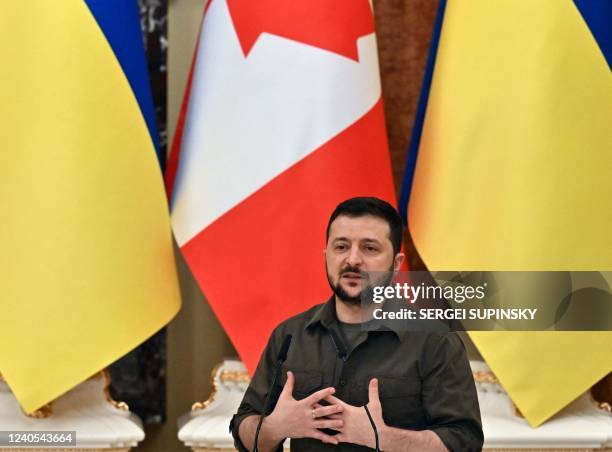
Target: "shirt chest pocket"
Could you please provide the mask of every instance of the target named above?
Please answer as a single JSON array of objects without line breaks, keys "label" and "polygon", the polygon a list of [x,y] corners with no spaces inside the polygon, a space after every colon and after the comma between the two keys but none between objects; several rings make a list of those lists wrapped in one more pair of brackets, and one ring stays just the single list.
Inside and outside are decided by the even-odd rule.
[{"label": "shirt chest pocket", "polygon": [[395,377],[378,376],[379,386],[379,397],[381,402],[384,420],[386,424],[391,426],[409,428],[407,427],[418,428],[426,426],[425,412],[423,408],[421,397],[421,386],[419,378]]},{"label": "shirt chest pocket", "polygon": [[[322,373],[315,371],[307,371],[291,370],[295,378],[293,396],[296,400],[300,400],[308,396],[314,392],[322,388]],[[281,382],[283,388],[287,379],[286,371],[282,373]]]}]

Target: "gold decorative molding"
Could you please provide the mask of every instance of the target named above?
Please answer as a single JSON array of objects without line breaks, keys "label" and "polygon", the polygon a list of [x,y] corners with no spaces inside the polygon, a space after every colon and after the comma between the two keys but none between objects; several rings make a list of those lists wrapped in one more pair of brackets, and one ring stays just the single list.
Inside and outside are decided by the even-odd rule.
[{"label": "gold decorative molding", "polygon": [[589,391],[589,398],[592,404],[599,409],[605,411],[609,413],[612,413],[612,406],[609,402],[601,401],[597,400],[592,392],[593,391]]},{"label": "gold decorative molding", "polygon": [[205,409],[213,403],[216,397],[218,390],[218,388],[215,380],[215,376],[219,369],[223,366],[223,362],[214,366],[211,372],[209,379],[212,388],[209,396],[206,401],[200,402],[196,402],[192,404],[191,411],[196,411]]},{"label": "gold decorative molding", "polygon": [[473,371],[472,373],[474,379],[476,383],[480,383],[499,384],[499,382],[497,378],[492,372],[488,371]]},{"label": "gold decorative molding", "polygon": [[607,413],[612,413],[612,406],[610,403],[604,402],[598,403],[600,402],[596,402],[598,408],[602,410],[609,412]]},{"label": "gold decorative molding", "polygon": [[[202,402],[194,402],[190,410],[194,411],[203,410],[210,406],[214,401],[218,392],[218,386],[215,377],[220,368],[223,366],[223,362],[214,366],[210,375],[210,382],[212,389],[208,399]],[[245,371],[238,371],[222,370],[219,375],[219,381],[222,383],[243,383],[248,384],[250,381],[250,375]]]},{"label": "gold decorative molding", "polygon": [[32,412],[28,413],[22,410],[26,416],[31,418],[38,419],[42,419],[47,418],[51,416],[53,412],[53,401],[52,401]]},{"label": "gold decorative molding", "polygon": [[248,384],[250,381],[250,377],[246,371],[230,371],[226,370],[222,371],[219,377],[220,381],[224,383],[243,383]]},{"label": "gold decorative molding", "polygon": [[[500,385],[499,381],[495,375],[490,371],[472,371],[473,378],[476,383],[482,383],[493,384]],[[521,412],[514,402],[511,400],[513,411],[516,417],[525,418]]]},{"label": "gold decorative molding", "polygon": [[94,376],[95,377],[101,376],[104,381],[104,387],[103,391],[107,402],[117,409],[124,411],[129,411],[129,407],[128,404],[122,401],[117,401],[113,399],[110,393],[110,385],[112,381],[109,371],[106,368]]}]

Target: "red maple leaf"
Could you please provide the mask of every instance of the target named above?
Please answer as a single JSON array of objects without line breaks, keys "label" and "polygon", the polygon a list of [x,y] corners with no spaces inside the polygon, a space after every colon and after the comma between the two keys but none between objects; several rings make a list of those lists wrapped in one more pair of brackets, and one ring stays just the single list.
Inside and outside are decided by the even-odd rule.
[{"label": "red maple leaf", "polygon": [[369,0],[227,0],[229,11],[245,57],[247,56],[261,34],[265,32],[330,51],[358,61],[357,38],[374,32],[374,23]]}]

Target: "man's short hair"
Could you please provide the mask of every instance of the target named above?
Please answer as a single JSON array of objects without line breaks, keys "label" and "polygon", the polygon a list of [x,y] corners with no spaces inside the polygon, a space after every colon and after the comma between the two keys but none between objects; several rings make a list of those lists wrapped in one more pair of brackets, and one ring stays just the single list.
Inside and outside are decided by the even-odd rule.
[{"label": "man's short hair", "polygon": [[337,206],[331,215],[326,230],[326,240],[329,240],[330,227],[334,220],[340,216],[346,216],[354,218],[369,215],[383,219],[388,223],[390,230],[390,234],[389,238],[392,244],[394,255],[400,252],[403,233],[403,227],[401,218],[396,209],[387,202],[378,198],[372,197],[355,197],[344,201]]}]

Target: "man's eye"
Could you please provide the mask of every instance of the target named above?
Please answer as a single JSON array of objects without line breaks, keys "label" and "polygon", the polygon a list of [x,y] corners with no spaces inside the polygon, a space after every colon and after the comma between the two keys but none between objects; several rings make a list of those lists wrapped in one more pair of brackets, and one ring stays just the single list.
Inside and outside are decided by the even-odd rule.
[{"label": "man's eye", "polygon": [[374,246],[367,246],[365,247],[366,251],[371,252],[377,252],[378,250],[378,248]]},{"label": "man's eye", "polygon": [[345,251],[347,249],[346,245],[336,245],[334,249],[337,251]]}]

